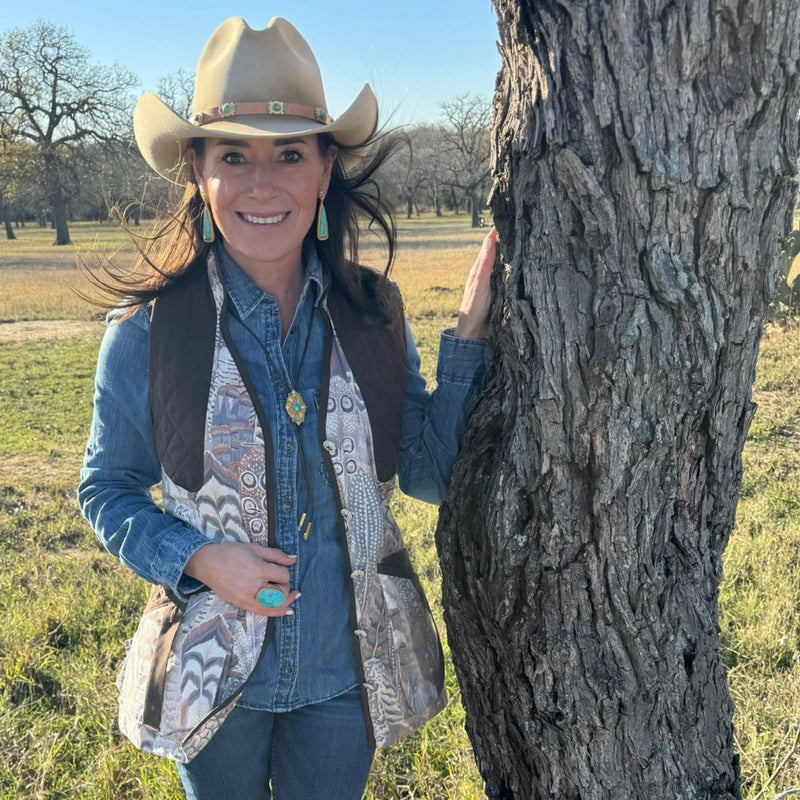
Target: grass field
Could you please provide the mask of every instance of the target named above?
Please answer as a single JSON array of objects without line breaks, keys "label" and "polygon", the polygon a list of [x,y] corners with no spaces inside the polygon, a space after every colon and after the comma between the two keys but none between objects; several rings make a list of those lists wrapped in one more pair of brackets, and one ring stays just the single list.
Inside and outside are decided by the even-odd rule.
[{"label": "grass field", "polygon": [[[74,263],[76,249],[83,258],[119,249],[124,241],[109,226],[72,226],[74,248],[52,248],[52,232],[26,228],[15,242],[0,241],[0,415],[0,643],[0,798],[176,800],[183,795],[171,764],[138,753],[117,734],[114,680],[126,637],[133,632],[147,588],[103,551],[77,512],[74,490],[90,417],[94,360],[103,329],[96,312],[73,291],[85,286]],[[768,800],[800,784],[800,512],[800,325],[769,326],[763,341],[755,393],[759,406],[745,452],[745,474],[737,525],[727,552],[720,607],[723,653],[737,710],[736,732],[747,800]],[[401,221],[401,250],[394,274],[404,293],[427,377],[432,377],[440,329],[453,323],[463,280],[485,231],[472,231],[463,219]],[[451,706],[423,730],[377,758],[368,789],[370,799],[470,800],[484,796],[466,736],[451,665],[447,667]],[[438,598],[439,575],[432,539],[436,509],[401,497],[396,509],[432,598]],[[371,260],[380,255],[366,248]]]}]

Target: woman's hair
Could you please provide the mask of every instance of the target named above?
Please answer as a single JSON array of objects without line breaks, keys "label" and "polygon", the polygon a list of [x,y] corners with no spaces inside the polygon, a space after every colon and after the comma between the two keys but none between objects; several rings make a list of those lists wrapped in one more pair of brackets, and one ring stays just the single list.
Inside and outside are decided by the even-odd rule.
[{"label": "woman's hair", "polygon": [[[329,187],[325,199],[329,236],[326,241],[317,241],[314,226],[308,234],[330,275],[366,320],[378,324],[386,323],[399,310],[396,292],[380,291],[392,267],[396,250],[396,226],[392,207],[382,194],[374,175],[404,140],[397,134],[377,134],[362,146],[348,147],[339,144],[327,133],[318,135],[318,145],[322,155],[334,144],[340,156],[333,163]],[[189,183],[173,212],[156,220],[152,233],[144,235],[133,231],[124,222],[125,212],[117,210],[122,225],[130,235],[137,252],[133,268],[121,269],[110,261],[102,265],[99,274],[87,272],[89,279],[111,304],[134,309],[149,302],[181,277],[193,264],[203,263],[211,245],[203,241],[202,230],[203,201],[196,183]],[[360,227],[363,222],[386,241],[387,259],[382,277],[358,267]],[[367,151],[352,173],[343,170],[340,158]],[[191,141],[190,145],[202,158],[205,142],[200,138]]]}]

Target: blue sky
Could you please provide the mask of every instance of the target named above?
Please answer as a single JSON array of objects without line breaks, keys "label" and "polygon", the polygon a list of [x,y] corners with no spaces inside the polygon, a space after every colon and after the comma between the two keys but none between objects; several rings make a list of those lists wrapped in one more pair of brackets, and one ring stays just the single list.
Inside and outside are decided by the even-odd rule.
[{"label": "blue sky", "polygon": [[295,25],[310,43],[322,70],[329,109],[335,117],[351,103],[364,83],[370,83],[378,96],[383,123],[393,110],[392,124],[438,120],[440,113],[438,104],[465,93],[491,97],[500,61],[496,45],[498,38],[495,13],[489,0],[326,0],[210,2],[203,0],[139,0],[135,2],[106,2],[95,0],[6,0],[0,20],[0,30],[29,26],[40,18],[66,26],[91,54],[93,61],[106,65],[117,62],[134,72],[141,80],[141,92],[156,90],[159,78],[180,69],[193,72],[204,44],[215,28],[228,16],[242,16],[254,28],[264,28],[272,16],[283,16]]}]

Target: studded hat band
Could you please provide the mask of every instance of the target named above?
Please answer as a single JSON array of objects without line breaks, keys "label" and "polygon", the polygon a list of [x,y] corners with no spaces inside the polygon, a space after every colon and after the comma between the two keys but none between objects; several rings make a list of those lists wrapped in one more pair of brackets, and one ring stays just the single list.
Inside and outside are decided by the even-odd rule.
[{"label": "studded hat band", "polygon": [[203,125],[221,119],[236,116],[259,115],[286,115],[309,119],[322,124],[328,124],[334,121],[326,110],[300,104],[271,100],[264,102],[247,102],[241,103],[229,102],[223,103],[215,108],[194,113],[189,120],[197,125]]}]

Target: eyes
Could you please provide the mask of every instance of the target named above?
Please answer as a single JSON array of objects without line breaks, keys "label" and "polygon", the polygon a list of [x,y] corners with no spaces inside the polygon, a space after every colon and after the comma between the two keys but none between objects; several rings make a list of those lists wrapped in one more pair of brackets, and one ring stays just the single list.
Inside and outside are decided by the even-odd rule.
[{"label": "eyes", "polygon": [[287,148],[280,152],[280,159],[285,163],[289,163],[293,164],[302,161],[304,157],[302,153],[298,150],[290,148]]},{"label": "eyes", "polygon": [[[298,149],[292,146],[288,146],[278,150],[274,155],[278,162],[291,165],[299,163],[304,160],[304,154]],[[246,152],[242,150],[234,149],[232,150],[225,150],[220,156],[220,160],[224,163],[230,166],[240,166],[248,163],[248,157]]]}]

